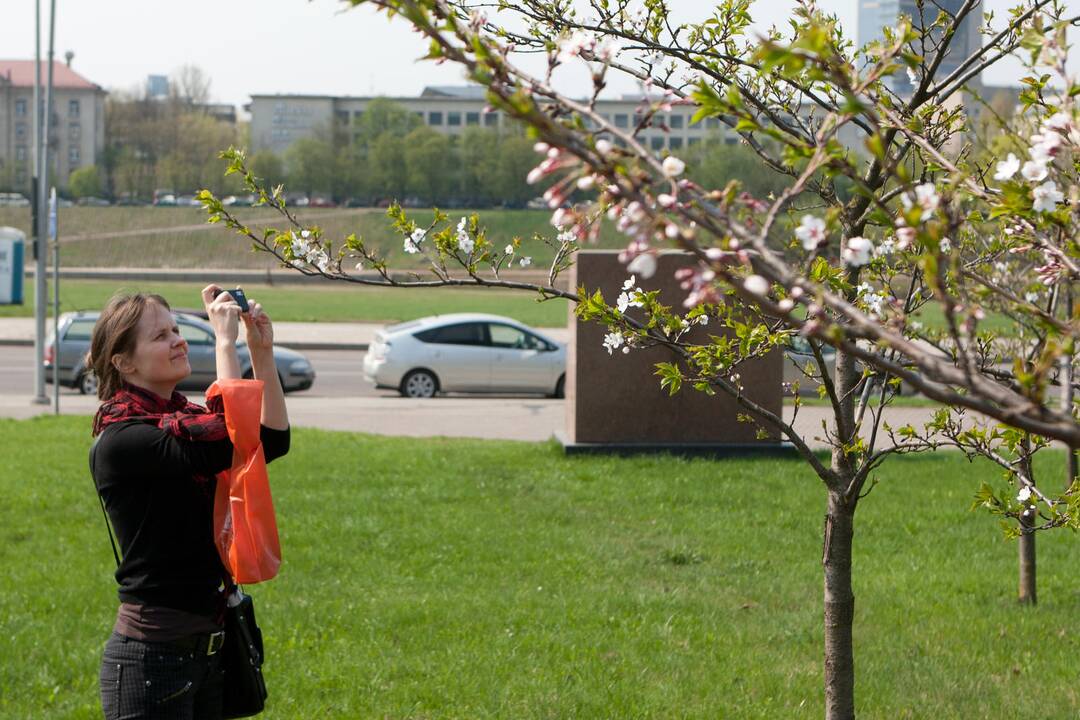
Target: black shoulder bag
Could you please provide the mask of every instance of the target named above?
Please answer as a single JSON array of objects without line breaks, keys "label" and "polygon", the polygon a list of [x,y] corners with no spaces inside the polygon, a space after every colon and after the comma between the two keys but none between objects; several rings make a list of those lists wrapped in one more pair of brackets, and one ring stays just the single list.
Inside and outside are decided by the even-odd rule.
[{"label": "black shoulder bag", "polygon": [[[227,573],[223,578],[226,591],[225,634],[221,663],[224,675],[223,702],[223,719],[250,717],[262,713],[268,693],[261,669],[264,656],[262,633],[256,622],[252,598],[241,590]],[[120,559],[103,499],[95,485],[95,492],[98,496],[117,567],[121,566]],[[98,443],[96,438],[92,452]]]}]

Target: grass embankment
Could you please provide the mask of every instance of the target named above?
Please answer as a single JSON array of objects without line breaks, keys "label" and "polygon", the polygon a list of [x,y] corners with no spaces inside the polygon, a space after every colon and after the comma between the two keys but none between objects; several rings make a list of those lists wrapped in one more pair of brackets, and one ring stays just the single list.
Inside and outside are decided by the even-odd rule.
[{"label": "grass embankment", "polygon": [[[822,717],[821,547],[822,489],[798,460],[681,461],[662,458],[566,458],[551,444],[399,439],[297,430],[292,453],[271,468],[285,560],[279,579],[253,588],[269,655],[266,669],[271,695],[266,718],[818,718]],[[1015,604],[1016,551],[989,517],[966,510],[979,479],[998,480],[997,470],[943,454],[890,461],[858,513],[855,556],[857,700],[861,715],[877,718],[1075,718],[1080,710],[1076,676],[1079,555],[1071,532],[1039,536],[1040,606],[1022,609]],[[97,718],[97,668],[116,605],[109,544],[86,467],[89,418],[0,421],[0,449],[7,465],[0,479],[0,550],[5,577],[0,592],[0,717]],[[1049,457],[1048,472],[1060,472],[1061,455]]]},{"label": "grass embankment", "polygon": [[[567,302],[559,298],[537,303],[537,296],[530,293],[489,289],[440,288],[436,289],[375,288],[337,283],[327,283],[314,286],[245,285],[246,295],[264,304],[273,319],[280,321],[367,322],[377,323],[407,320],[434,314],[457,312],[486,312],[508,316],[535,327],[565,327],[567,320]],[[113,281],[61,280],[61,312],[92,309],[99,311],[114,293],[139,291],[161,294],[176,308],[201,308],[200,283],[143,282],[123,283]],[[26,288],[26,303],[21,306],[0,306],[0,317],[32,317],[34,312],[32,288]]]},{"label": "grass embankment", "polygon": [[[226,268],[272,268],[278,265],[269,255],[251,251],[251,242],[218,225],[206,224],[206,213],[198,208],[112,207],[104,208],[62,208],[59,213],[62,264],[71,267]],[[393,231],[384,209],[346,208],[319,209],[301,208],[294,210],[303,223],[321,226],[328,238],[338,242],[352,232],[363,238],[370,248],[377,248],[391,267],[398,269],[422,268],[426,265],[421,256],[404,254],[402,237]],[[553,238],[549,210],[447,210],[453,222],[462,216],[478,212],[491,240],[499,251],[517,235],[526,241],[520,254],[533,257],[533,268],[549,266],[554,253],[548,245],[530,240],[535,232]],[[251,225],[257,233],[268,226],[286,228],[279,213],[265,208],[233,208],[234,214],[246,222],[271,221],[269,225]],[[29,210],[21,208],[0,208],[0,226],[9,225],[29,232]],[[606,220],[598,247],[619,248],[625,246],[625,239]],[[408,210],[415,221],[423,226],[433,218],[430,210]]]}]

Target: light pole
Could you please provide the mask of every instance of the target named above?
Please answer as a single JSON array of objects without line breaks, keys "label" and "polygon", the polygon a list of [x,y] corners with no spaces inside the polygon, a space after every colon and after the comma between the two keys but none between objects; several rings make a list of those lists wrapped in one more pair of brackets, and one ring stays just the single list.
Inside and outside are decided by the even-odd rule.
[{"label": "light pole", "polygon": [[[46,263],[48,252],[46,225],[50,132],[52,113],[53,70],[55,25],[55,0],[51,0],[50,5],[48,61],[48,75],[43,112],[45,120],[39,133],[37,190],[36,194],[35,253],[36,257],[35,276],[35,395],[32,401],[36,404],[47,404],[49,400],[45,393],[45,370],[43,362],[45,338],[46,316],[48,301],[47,292]],[[40,84],[40,0],[36,0],[37,32],[35,70],[36,86]],[[39,92],[35,86],[35,95]]]}]

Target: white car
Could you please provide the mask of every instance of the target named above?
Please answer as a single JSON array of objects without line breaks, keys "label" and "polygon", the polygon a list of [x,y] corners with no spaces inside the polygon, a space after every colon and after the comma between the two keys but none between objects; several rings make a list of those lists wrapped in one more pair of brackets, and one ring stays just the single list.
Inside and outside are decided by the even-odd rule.
[{"label": "white car", "polygon": [[404,397],[429,398],[440,392],[538,393],[553,397],[563,397],[565,380],[566,350],[565,346],[512,319],[495,315],[464,313],[428,317],[387,327],[377,332],[364,360],[364,377],[378,388],[398,390]]}]

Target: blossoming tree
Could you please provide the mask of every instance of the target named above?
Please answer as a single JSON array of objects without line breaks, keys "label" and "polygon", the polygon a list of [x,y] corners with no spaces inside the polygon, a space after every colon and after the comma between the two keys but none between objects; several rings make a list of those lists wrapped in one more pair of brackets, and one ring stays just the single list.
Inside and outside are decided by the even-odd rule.
[{"label": "blossoming tree", "polygon": [[[1066,73],[1066,27],[1078,23],[1057,0],[1025,0],[995,29],[987,21],[984,44],[948,74],[939,71],[961,22],[982,22],[979,0],[966,0],[953,15],[919,3],[920,18],[900,18],[879,42],[856,48],[832,19],[804,0],[786,32],[752,33],[749,0],[721,0],[700,22],[675,25],[665,1],[533,0],[497,4],[493,19],[468,0],[352,0],[401,16],[430,39],[430,60],[457,63],[488,91],[488,102],[532,128],[541,157],[528,181],[544,186],[555,232],[542,240],[554,249],[545,284],[507,277],[506,269],[531,265],[528,242],[490,239],[476,215],[455,221],[441,212],[422,228],[396,206],[389,211],[407,253],[425,256],[430,277],[399,278],[361,237],[350,236],[336,243],[299,221],[283,201],[283,190],[262,188],[237,150],[223,154],[252,191],[282,214],[284,226],[255,233],[206,191],[201,196],[213,222],[223,222],[296,271],[340,281],[389,286],[499,286],[577,302],[578,317],[606,324],[608,352],[664,344],[678,360],[657,366],[659,381],[674,393],[685,387],[733,396],[752,421],[790,441],[825,485],[827,500],[824,546],[825,717],[854,718],[852,551],[855,510],[889,456],[951,444],[999,462],[1016,484],[1008,491],[983,484],[978,500],[1026,535],[1039,528],[1080,524],[1080,494],[1071,478],[1065,489],[1037,486],[1030,471],[1030,451],[1055,440],[1074,450],[1080,446],[1080,426],[1072,399],[1072,359],[1080,324],[1071,297],[1080,269],[1077,167],[1080,160],[1080,84]],[[687,177],[683,159],[650,151],[640,136],[678,106],[693,107],[695,122],[717,117],[790,183],[778,196],[752,197],[737,186],[701,187]],[[739,366],[799,336],[817,360],[802,369],[831,407],[832,421],[822,436],[832,451],[826,463],[788,420],[756,404],[741,391]],[[968,143],[966,106],[977,103],[979,72],[1016,51],[1032,65],[1014,118],[1002,118],[1004,157],[989,162]],[[628,237],[623,256],[630,276],[614,303],[587,288],[559,290],[555,281],[607,220]],[[656,271],[655,253],[663,246],[680,247],[698,263],[679,273],[688,300],[677,310],[637,284]],[[624,73],[641,82],[643,99],[632,128],[617,127],[595,107],[610,73]],[[946,407],[923,427],[889,427],[882,411],[903,387],[914,389]],[[591,72],[594,92],[582,100],[558,90],[559,67],[580,62]],[[529,50],[547,57],[546,72],[531,75],[516,60]],[[720,330],[705,344],[687,341],[689,327],[703,323]],[[896,93],[892,79],[906,73],[911,92]],[[835,371],[825,372],[828,346],[834,349]],[[972,423],[975,413],[1000,424]]]}]

